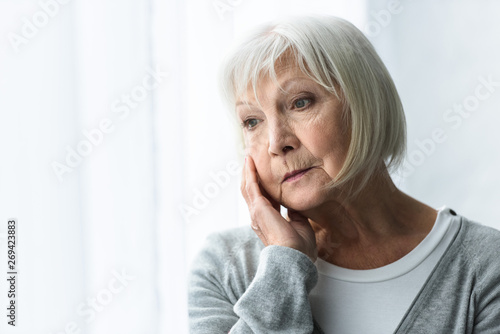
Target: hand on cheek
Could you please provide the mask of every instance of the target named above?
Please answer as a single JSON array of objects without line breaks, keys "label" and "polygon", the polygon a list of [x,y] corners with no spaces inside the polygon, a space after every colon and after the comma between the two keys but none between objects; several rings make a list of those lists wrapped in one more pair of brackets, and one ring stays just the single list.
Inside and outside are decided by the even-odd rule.
[{"label": "hand on cheek", "polygon": [[257,171],[252,157],[247,155],[245,161],[242,178],[241,190],[249,209],[252,227],[256,233],[265,245],[276,245],[294,248],[304,253],[314,262],[317,257],[317,251],[314,231],[312,229],[307,218],[295,211],[289,212],[289,221],[282,217],[279,211],[280,207],[279,203],[272,199],[259,184]]}]

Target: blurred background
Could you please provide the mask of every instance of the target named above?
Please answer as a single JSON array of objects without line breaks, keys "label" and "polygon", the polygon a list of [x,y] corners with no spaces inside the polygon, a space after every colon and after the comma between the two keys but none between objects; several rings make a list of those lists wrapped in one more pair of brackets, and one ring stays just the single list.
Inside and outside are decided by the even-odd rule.
[{"label": "blurred background", "polygon": [[[370,38],[393,76],[405,106],[408,128],[408,155],[403,169],[392,176],[402,190],[437,209],[445,205],[476,221],[500,228],[495,206],[500,204],[500,130],[500,43],[499,1],[489,0],[397,1],[329,0],[99,0],[0,0],[0,268],[1,333],[52,334],[86,333],[90,334],[187,333],[186,279],[190,264],[209,233],[250,223],[239,189],[241,164],[235,128],[217,90],[217,70],[221,59],[235,38],[256,24],[288,15],[315,13],[330,14],[350,20]],[[18,219],[17,263],[19,272],[16,328],[7,325],[7,219]]]}]

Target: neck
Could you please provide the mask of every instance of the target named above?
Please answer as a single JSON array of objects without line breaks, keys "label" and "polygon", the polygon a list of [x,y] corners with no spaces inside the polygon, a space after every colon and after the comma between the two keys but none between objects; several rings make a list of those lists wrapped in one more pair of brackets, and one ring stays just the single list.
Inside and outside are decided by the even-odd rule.
[{"label": "neck", "polygon": [[[437,213],[434,209],[408,196],[395,187],[387,171],[385,170],[373,176],[365,187],[356,198],[346,201],[334,195],[319,207],[302,212],[308,218],[315,232],[319,251],[319,256],[333,263],[349,267],[344,264],[345,257],[351,257],[347,262],[353,267],[374,267],[392,262],[403,256],[413,249],[428,233],[432,229]],[[353,265],[352,256],[360,261],[358,265]],[[363,262],[363,258],[372,258],[367,263]],[[372,259],[374,253],[377,259]]]}]

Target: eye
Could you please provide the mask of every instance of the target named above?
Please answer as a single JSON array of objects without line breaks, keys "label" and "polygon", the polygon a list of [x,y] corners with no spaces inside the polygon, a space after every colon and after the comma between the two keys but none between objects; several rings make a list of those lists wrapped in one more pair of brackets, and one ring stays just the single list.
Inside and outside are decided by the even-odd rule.
[{"label": "eye", "polygon": [[254,118],[249,118],[251,119],[246,119],[242,124],[243,127],[249,130],[253,129],[260,121]]},{"label": "eye", "polygon": [[312,99],[306,98],[301,98],[294,101],[293,106],[298,109],[300,109],[304,108],[312,102]]}]

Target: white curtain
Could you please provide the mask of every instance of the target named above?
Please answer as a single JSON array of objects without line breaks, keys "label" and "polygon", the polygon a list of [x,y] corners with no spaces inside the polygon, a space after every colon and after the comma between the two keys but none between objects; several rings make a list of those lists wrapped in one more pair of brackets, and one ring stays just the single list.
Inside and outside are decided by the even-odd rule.
[{"label": "white curtain", "polygon": [[[321,13],[345,17],[369,34],[394,76],[406,107],[409,126],[409,152],[419,148],[415,140],[424,141],[436,127],[452,126],[442,120],[442,113],[475,92],[480,77],[500,79],[497,62],[499,49],[490,38],[500,27],[493,18],[498,6],[490,0],[485,8],[472,1],[462,1],[458,7],[445,0],[440,6],[430,1],[401,3],[403,11],[389,1],[335,1],[191,0],[185,1],[143,0],[104,1],[90,0],[0,1],[0,247],[1,269],[6,267],[6,227],[8,217],[19,219],[17,328],[7,325],[5,314],[1,313],[0,333],[187,333],[186,280],[190,263],[209,233],[248,223],[247,210],[239,193],[239,171],[241,167],[234,125],[217,91],[217,65],[235,37],[257,23],[290,14]],[[434,150],[414,172],[398,181],[405,191],[436,207],[446,203],[460,212],[494,226],[492,205],[498,201],[498,149],[491,143],[498,140],[494,127],[500,88],[456,129],[447,127],[448,140]],[[7,283],[0,279],[0,305],[7,305]],[[394,12],[389,23],[382,10]]]},{"label": "white curtain", "polygon": [[[161,72],[168,70],[152,60],[151,5],[150,1],[4,1],[0,2],[1,42],[1,131],[0,216],[3,233],[7,218],[14,217],[19,220],[17,327],[8,326],[2,310],[1,333],[158,333],[160,324],[159,239],[158,201],[156,159],[155,116],[153,97],[166,89],[168,80]],[[5,311],[7,286],[3,273],[0,288],[2,309]],[[3,239],[1,249],[2,269],[6,258],[6,247]]]}]

